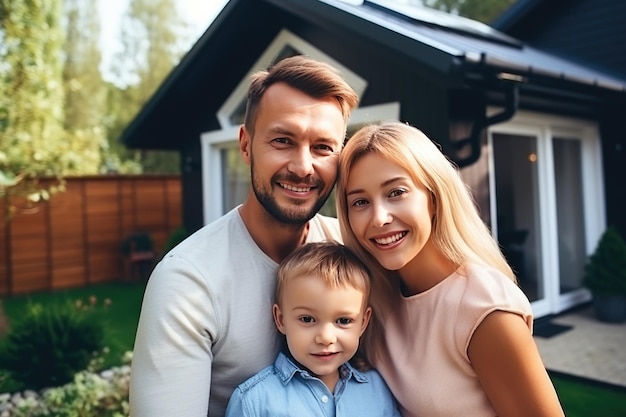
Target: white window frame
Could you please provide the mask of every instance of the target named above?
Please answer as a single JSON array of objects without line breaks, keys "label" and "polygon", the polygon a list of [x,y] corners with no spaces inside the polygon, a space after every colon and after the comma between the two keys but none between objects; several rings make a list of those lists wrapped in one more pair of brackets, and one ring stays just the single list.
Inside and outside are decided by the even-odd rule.
[{"label": "white window frame", "polygon": [[[581,141],[581,160],[583,175],[583,191],[585,241],[587,255],[591,254],[606,226],[604,186],[601,141],[598,127],[595,122],[584,120],[525,111],[518,111],[512,120],[492,126],[488,130],[489,149],[493,148],[493,133],[537,136],[538,170],[539,213],[541,228],[542,272],[545,279],[544,286],[545,298],[532,303],[533,311],[536,317],[554,313],[558,313],[590,299],[590,293],[583,288],[567,294],[559,294],[558,234],[556,218],[557,214],[552,142],[553,137],[575,137]],[[493,151],[489,155],[491,219],[497,219],[497,213],[495,189]],[[492,229],[497,237],[497,224],[493,222]],[[489,109],[490,115],[501,110]]]}]

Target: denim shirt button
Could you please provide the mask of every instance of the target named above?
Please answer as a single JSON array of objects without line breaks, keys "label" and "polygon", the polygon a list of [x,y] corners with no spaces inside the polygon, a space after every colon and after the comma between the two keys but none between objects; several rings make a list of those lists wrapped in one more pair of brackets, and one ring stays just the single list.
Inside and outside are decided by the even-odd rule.
[{"label": "denim shirt button", "polygon": [[329,397],[327,395],[323,395],[321,398],[321,399],[323,403],[327,403],[329,401]]}]

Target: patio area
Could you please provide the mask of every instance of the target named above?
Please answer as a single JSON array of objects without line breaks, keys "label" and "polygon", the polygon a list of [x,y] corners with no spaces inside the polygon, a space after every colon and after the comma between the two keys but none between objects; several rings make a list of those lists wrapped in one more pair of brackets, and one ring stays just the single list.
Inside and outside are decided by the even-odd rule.
[{"label": "patio area", "polygon": [[[595,318],[593,308],[589,305],[549,319],[549,325],[554,329],[556,334],[552,335],[548,332],[539,332],[535,334],[535,339],[545,364],[548,370],[622,387],[626,390],[626,323],[613,324],[600,322]],[[538,322],[535,327],[540,328],[543,324]]]}]

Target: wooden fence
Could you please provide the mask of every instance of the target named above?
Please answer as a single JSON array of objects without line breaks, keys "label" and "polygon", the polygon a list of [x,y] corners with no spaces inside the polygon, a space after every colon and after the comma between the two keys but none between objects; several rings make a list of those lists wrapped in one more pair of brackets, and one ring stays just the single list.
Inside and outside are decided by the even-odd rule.
[{"label": "wooden fence", "polygon": [[[48,202],[39,204],[34,210],[18,210],[10,221],[0,221],[0,295],[15,295],[127,279],[120,247],[122,240],[131,233],[147,231],[154,241],[156,253],[160,254],[170,234],[182,224],[182,207],[180,176],[101,176],[93,177],[67,178],[66,192],[57,194]],[[9,201],[0,199],[0,213],[7,213]]]}]

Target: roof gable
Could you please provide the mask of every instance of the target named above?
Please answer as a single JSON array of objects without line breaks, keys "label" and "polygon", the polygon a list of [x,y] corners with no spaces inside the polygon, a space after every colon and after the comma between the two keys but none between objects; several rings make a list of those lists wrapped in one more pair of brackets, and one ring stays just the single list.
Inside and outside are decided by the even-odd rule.
[{"label": "roof gable", "polygon": [[219,109],[217,115],[220,125],[222,129],[242,124],[245,110],[247,92],[250,78],[255,72],[266,68],[270,65],[286,57],[301,54],[309,56],[331,64],[340,71],[347,83],[354,89],[358,96],[362,96],[367,86],[367,81],[353,71],[323,52],[284,28],[274,39],[259,58],[251,67]]}]

